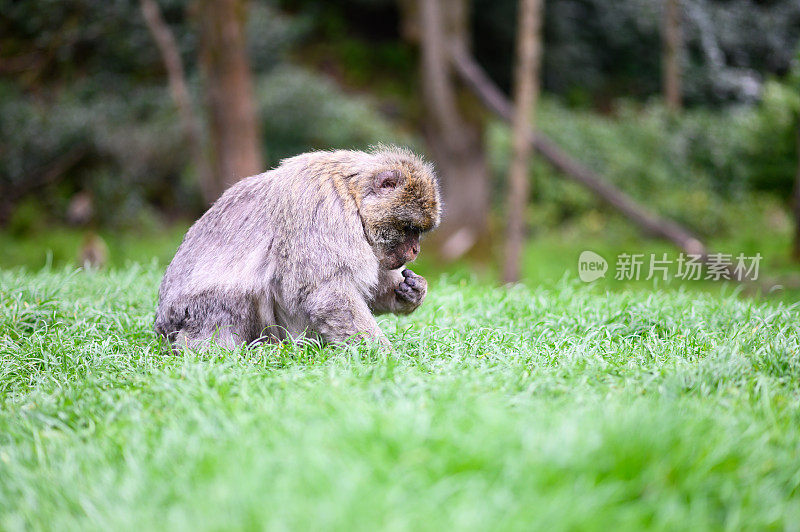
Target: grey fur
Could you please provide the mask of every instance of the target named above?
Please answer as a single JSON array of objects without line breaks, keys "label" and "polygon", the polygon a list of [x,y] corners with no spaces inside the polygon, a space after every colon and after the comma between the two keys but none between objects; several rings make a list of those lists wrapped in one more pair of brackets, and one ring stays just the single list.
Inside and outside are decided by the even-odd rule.
[{"label": "grey fur", "polygon": [[371,313],[409,313],[419,306],[428,292],[425,279],[402,268],[390,270],[381,265],[388,240],[377,241],[387,231],[371,230],[377,224],[370,216],[384,208],[379,201],[400,201],[373,197],[382,192],[372,190],[373,177],[382,171],[402,168],[425,192],[405,193],[402,208],[391,208],[421,223],[421,214],[430,214],[428,229],[439,223],[439,191],[431,167],[410,152],[396,148],[380,148],[370,153],[352,151],[312,152],[284,160],[278,168],[237,182],[190,228],[162,280],[155,323],[157,332],[174,344],[197,347],[211,340],[228,348],[261,340],[281,340],[306,334],[327,342],[342,342],[359,335],[388,344]]}]

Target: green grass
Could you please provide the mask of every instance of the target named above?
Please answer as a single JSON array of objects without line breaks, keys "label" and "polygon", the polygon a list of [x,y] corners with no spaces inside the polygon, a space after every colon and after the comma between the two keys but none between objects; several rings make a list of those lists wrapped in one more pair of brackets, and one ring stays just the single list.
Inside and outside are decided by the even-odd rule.
[{"label": "green grass", "polygon": [[415,315],[380,319],[396,347],[388,355],[364,346],[322,349],[311,346],[269,345],[248,351],[174,355],[160,351],[151,328],[160,268],[133,266],[98,274],[60,270],[0,270],[0,529],[402,529],[642,529],[798,529],[800,525],[800,314],[797,307],[680,290],[603,292],[601,286],[562,282],[550,288],[493,288],[466,277],[444,277],[433,283],[429,299]]}]

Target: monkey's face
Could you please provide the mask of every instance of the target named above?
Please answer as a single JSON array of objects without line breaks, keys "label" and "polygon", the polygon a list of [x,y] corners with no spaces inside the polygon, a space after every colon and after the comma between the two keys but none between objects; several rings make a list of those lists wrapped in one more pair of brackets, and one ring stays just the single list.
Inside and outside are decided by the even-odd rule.
[{"label": "monkey's face", "polygon": [[419,253],[420,249],[420,243],[419,234],[410,230],[394,247],[387,250],[379,258],[382,267],[389,269],[396,269],[401,267],[405,264],[414,261]]},{"label": "monkey's face", "polygon": [[401,169],[384,170],[371,177],[370,187],[362,202],[361,213],[366,235],[382,267],[388,269],[396,269],[411,261],[415,260],[420,251],[420,235],[429,231],[438,225],[440,213],[439,193],[433,175],[429,172],[422,173],[419,169],[406,167]]}]

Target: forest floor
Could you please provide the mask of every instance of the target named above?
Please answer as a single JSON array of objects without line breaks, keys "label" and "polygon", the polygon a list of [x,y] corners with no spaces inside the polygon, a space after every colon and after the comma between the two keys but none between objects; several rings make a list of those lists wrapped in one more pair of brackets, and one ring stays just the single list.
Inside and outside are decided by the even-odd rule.
[{"label": "forest floor", "polygon": [[0,529],[409,529],[608,529],[612,527],[672,529],[798,529],[800,520],[800,310],[784,303],[683,290],[617,290],[565,280],[546,288],[494,287],[467,276],[443,276],[433,281],[427,302],[412,316],[379,318],[395,347],[387,354],[363,345],[344,348],[268,344],[251,350],[172,354],[160,349],[151,326],[162,267],[130,265],[105,272],[0,270]]}]

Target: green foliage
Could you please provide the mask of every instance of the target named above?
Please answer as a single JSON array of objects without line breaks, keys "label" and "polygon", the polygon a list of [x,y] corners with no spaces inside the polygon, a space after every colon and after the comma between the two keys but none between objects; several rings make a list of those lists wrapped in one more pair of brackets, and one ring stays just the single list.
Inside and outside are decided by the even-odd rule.
[{"label": "green foliage", "polygon": [[[27,213],[0,212],[4,217],[15,217],[15,231],[23,230],[33,205],[52,222],[62,221],[70,197],[79,190],[89,191],[94,199],[94,223],[114,229],[137,228],[156,219],[155,209],[168,212],[198,212],[202,204],[174,104],[169,95],[158,49],[143,20],[138,2],[97,2],[93,0],[79,0],[72,2],[3,2],[0,38],[0,56],[24,70],[22,77],[0,80],[0,189],[10,194],[12,208],[22,196],[37,192],[36,199],[27,203]],[[255,72],[268,72],[285,60],[288,48],[300,40],[309,27],[306,20],[283,15],[269,3],[255,3],[248,12],[248,50]],[[192,88],[196,85],[196,32],[185,2],[177,0],[159,0],[159,5],[179,44]]]},{"label": "green foliage", "polygon": [[172,354],[158,348],[151,321],[161,270],[135,266],[105,274],[0,270],[0,527],[46,529],[263,529],[531,529],[660,529],[794,529],[800,525],[797,472],[800,327],[797,308],[683,293],[605,293],[567,282],[550,289],[488,288],[468,278],[444,278],[433,284],[428,301],[413,316],[380,318],[396,347],[386,354],[365,346],[335,348],[295,345],[266,345],[247,351]]},{"label": "green foliage", "polygon": [[[646,0],[552,0],[545,3],[542,77],[545,89],[568,99],[573,104],[588,106],[597,104],[602,107],[619,97],[643,99],[661,93],[661,28],[663,23],[662,2]],[[750,0],[693,0],[681,2],[683,46],[681,57],[683,95],[690,104],[716,105],[726,102],[752,102],[758,99],[762,80],[771,75],[782,75],[789,70],[800,36],[800,4],[793,0],[774,0],[767,2],[754,2]],[[472,11],[474,51],[481,62],[501,85],[510,87],[516,23],[516,0],[475,0]]]},{"label": "green foliage", "polygon": [[[779,210],[792,183],[797,162],[795,139],[797,95],[779,91],[785,98],[775,98],[769,94],[782,85],[770,85],[763,105],[733,109],[723,113],[699,109],[673,115],[657,102],[644,107],[622,102],[615,116],[605,116],[567,108],[553,100],[545,99],[537,113],[537,127],[578,160],[611,181],[644,204],[693,228],[700,234],[723,236],[743,228],[769,210]],[[536,209],[542,225],[552,225],[596,210],[597,200],[577,185],[567,182],[539,158],[533,168]],[[489,127],[488,144],[495,176],[506,176],[510,151],[510,134],[507,126],[495,122]]]},{"label": "green foliage", "polygon": [[[127,0],[36,0],[32,1],[0,0],[0,57],[9,61],[10,73],[19,75],[16,81],[26,88],[38,88],[40,84],[61,84],[79,81],[89,73],[96,79],[103,79],[108,83],[120,79],[151,78],[159,72],[160,58],[139,10],[139,3]],[[166,2],[167,14],[172,15],[175,11],[169,7],[181,8],[182,0]],[[177,37],[182,44],[186,42],[186,32],[176,27]]]},{"label": "green foliage", "polygon": [[291,16],[282,12],[269,2],[248,2],[247,7],[246,33],[248,58],[252,70],[257,74],[267,72],[287,61],[287,57],[291,49],[302,43],[311,30],[312,24],[308,17],[300,16]]},{"label": "green foliage", "polygon": [[[98,224],[117,231],[155,223],[161,214],[196,214],[203,206],[173,104],[167,92],[161,57],[144,23],[137,2],[78,0],[68,2],[0,1],[0,57],[4,65],[0,83],[0,220],[16,234],[38,234],[42,222],[62,222],[71,197],[81,189],[92,193]],[[697,109],[673,118],[658,105],[621,103],[614,118],[576,112],[550,101],[541,109],[541,127],[574,155],[662,213],[677,218],[704,235],[724,235],[770,210],[788,195],[797,162],[795,135],[800,93],[796,74],[764,84],[763,101],[753,108]],[[350,0],[334,3],[312,0],[254,1],[248,4],[248,51],[257,81],[257,98],[268,165],[277,164],[281,158],[312,149],[358,148],[379,142],[414,144],[416,139],[393,119],[418,116],[416,50],[404,42],[399,30],[400,9],[393,0]],[[658,33],[660,10],[656,3],[632,0],[616,3],[613,10],[601,0],[557,0],[546,4],[544,85],[573,105],[613,107],[608,100],[625,93],[639,98],[658,91]],[[753,99],[739,89],[761,87],[761,73],[785,74],[795,45],[800,15],[796,2],[776,1],[763,6],[744,1],[705,0],[685,3],[686,95],[695,102]],[[530,216],[541,226],[574,221],[590,229],[604,224],[592,196],[557,177],[542,163],[535,169],[537,203]],[[516,1],[477,2],[473,6],[475,52],[495,78],[502,81],[510,72]],[[185,62],[191,90],[198,94],[197,35],[189,4],[181,0],[158,0]],[[494,124],[489,132],[491,160],[497,176],[505,176],[508,148],[505,129]],[[290,65],[296,60],[324,71],[325,75]],[[202,97],[194,96],[202,117]],[[381,103],[363,94],[381,95]]]},{"label": "green foliage", "polygon": [[187,190],[181,181],[187,165],[187,153],[172,101],[164,87],[139,86],[123,93],[96,92],[97,87],[89,85],[62,92],[48,100],[19,96],[0,100],[0,129],[5,139],[0,166],[0,184],[12,192],[26,189],[33,183],[39,184],[42,207],[53,221],[62,219],[69,197],[78,190],[86,190],[93,194],[97,223],[119,228],[139,226],[154,204],[170,208],[192,206],[194,184]]},{"label": "green foliage", "polygon": [[754,188],[776,192],[783,197],[789,197],[794,183],[794,177],[800,163],[800,156],[798,152],[797,137],[800,133],[800,64],[793,75],[783,83],[773,80],[766,84],[762,101],[749,122],[749,142],[743,149],[747,166],[752,172],[752,184]]},{"label": "green foliage", "polygon": [[[0,166],[0,183],[5,188],[19,186],[25,181],[39,176],[50,163],[67,154],[70,148],[83,146],[83,140],[86,135],[84,118],[71,112],[67,106],[48,105],[26,98],[11,84],[4,83],[0,85],[0,136],[3,140],[0,149],[2,156],[2,166]],[[62,112],[54,112],[56,107]]]},{"label": "green foliage", "polygon": [[266,151],[273,166],[282,158],[314,149],[333,149],[337,148],[356,149],[379,143],[391,143],[410,144],[411,138],[395,131],[390,122],[381,116],[375,108],[375,104],[365,97],[347,95],[332,82],[324,77],[299,68],[286,66],[279,68],[259,80],[256,91],[256,98],[261,119]]}]

